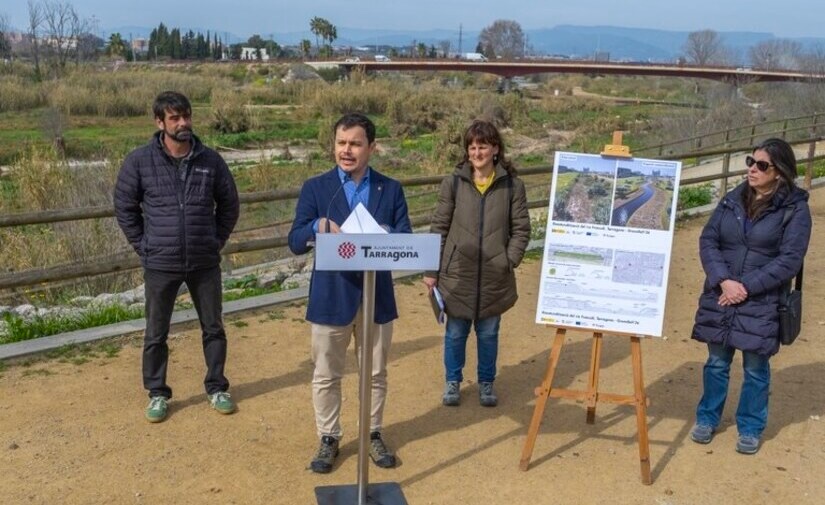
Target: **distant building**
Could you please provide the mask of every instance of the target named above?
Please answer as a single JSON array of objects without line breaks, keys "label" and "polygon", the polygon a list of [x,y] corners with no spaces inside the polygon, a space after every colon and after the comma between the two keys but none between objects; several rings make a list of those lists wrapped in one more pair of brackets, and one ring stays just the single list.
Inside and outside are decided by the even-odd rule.
[{"label": "distant building", "polygon": [[51,46],[62,50],[71,49],[77,49],[77,39],[74,37],[61,38],[55,37],[44,37],[40,39],[40,43],[45,46]]},{"label": "distant building", "polygon": [[629,168],[623,167],[618,167],[617,172],[617,178],[623,178],[632,177],[634,174],[633,170]]},{"label": "distant building", "polygon": [[5,35],[8,41],[12,44],[19,44],[23,42],[26,35],[22,32],[18,32],[13,31],[9,32],[6,32]]},{"label": "distant building", "polygon": [[596,51],[594,52],[593,61],[595,62],[599,62],[606,63],[610,61],[610,53],[606,51]]},{"label": "distant building", "polygon": [[[252,47],[242,47],[240,58],[242,60],[255,60],[268,61],[270,58],[266,49],[264,48],[259,49]],[[260,59],[258,55],[259,55],[260,53]]]},{"label": "distant building", "polygon": [[149,41],[144,38],[133,38],[130,45],[133,53],[138,54],[144,54],[148,53]]}]

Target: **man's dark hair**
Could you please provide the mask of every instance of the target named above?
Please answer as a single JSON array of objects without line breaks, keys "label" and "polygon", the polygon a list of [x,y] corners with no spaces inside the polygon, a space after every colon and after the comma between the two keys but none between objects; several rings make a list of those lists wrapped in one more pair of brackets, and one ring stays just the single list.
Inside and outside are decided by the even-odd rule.
[{"label": "man's dark hair", "polygon": [[336,122],[333,128],[333,137],[340,127],[346,130],[352,127],[359,126],[363,128],[366,134],[369,144],[371,144],[375,141],[376,131],[374,123],[364,114],[357,112],[352,112],[344,115]]},{"label": "man's dark hair", "polygon": [[154,117],[161,120],[165,120],[165,112],[168,110],[183,114],[191,114],[192,108],[190,103],[186,96],[180,93],[173,91],[166,91],[159,94],[156,98],[153,104],[153,111]]}]

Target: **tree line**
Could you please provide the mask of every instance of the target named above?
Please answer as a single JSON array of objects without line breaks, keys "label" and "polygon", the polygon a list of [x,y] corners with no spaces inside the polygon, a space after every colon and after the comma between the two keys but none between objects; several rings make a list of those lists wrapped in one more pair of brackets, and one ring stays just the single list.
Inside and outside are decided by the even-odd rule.
[{"label": "tree line", "polygon": [[205,35],[200,32],[196,33],[190,30],[182,35],[179,28],[169,29],[162,21],[157,28],[153,29],[149,37],[147,55],[148,59],[168,58],[173,59],[221,59],[223,55],[223,42],[217,38],[217,34],[210,35],[208,31]]},{"label": "tree line", "polygon": [[[131,61],[137,57],[130,43],[119,33],[112,33],[106,41],[95,35],[98,28],[96,18],[81,16],[70,1],[63,0],[28,0],[28,19],[21,53],[31,57],[38,79],[45,74],[60,75],[68,63],[95,60],[102,53]],[[706,29],[690,32],[682,48],[681,62],[699,65],[731,65],[747,60],[754,69],[767,70],[783,69],[808,70],[814,66],[821,67],[825,50],[806,52],[800,42],[776,38],[762,41],[749,48],[746,55],[738,54],[724,43],[724,36],[713,30]],[[273,58],[289,55],[290,50],[257,34],[240,44],[229,44],[215,33],[203,33],[172,28],[161,22],[150,34],[144,57],[148,59],[200,60],[241,59],[243,46],[254,48],[254,59],[261,59],[264,53]],[[519,23],[513,20],[498,19],[480,31],[475,51],[489,58],[515,59],[523,57],[531,52],[527,37]],[[293,55],[331,57],[335,54],[333,44],[338,37],[338,28],[327,19],[316,16],[309,19],[309,30],[315,37],[314,52],[312,41],[304,39],[291,51]],[[414,41],[407,48],[388,48],[389,56],[399,56],[403,53],[421,58],[450,55],[450,41],[439,41],[438,47]],[[0,11],[0,58],[9,59],[15,56],[9,37],[10,29],[8,17]]]}]

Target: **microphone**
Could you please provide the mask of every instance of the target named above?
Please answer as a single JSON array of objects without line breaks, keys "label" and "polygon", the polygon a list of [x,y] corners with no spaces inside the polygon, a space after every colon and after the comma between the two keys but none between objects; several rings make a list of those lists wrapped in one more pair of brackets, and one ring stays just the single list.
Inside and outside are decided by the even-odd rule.
[{"label": "microphone", "polygon": [[351,181],[351,178],[349,174],[345,174],[344,180],[341,184],[336,190],[330,200],[327,207],[325,216],[326,220],[325,225],[325,232],[328,233],[330,232],[330,221],[329,217],[330,215],[331,207],[335,199],[338,195],[344,188],[347,182]]}]

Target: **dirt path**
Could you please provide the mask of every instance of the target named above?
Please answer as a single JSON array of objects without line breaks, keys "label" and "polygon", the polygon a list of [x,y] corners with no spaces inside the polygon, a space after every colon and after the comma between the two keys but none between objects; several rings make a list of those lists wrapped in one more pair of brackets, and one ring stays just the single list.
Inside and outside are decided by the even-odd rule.
[{"label": "dirt path", "polygon": [[[710,446],[695,445],[687,437],[699,395],[704,348],[688,338],[701,276],[696,250],[702,219],[679,225],[674,246],[664,339],[643,341],[644,374],[651,403],[648,420],[654,484],[640,485],[634,410],[627,407],[598,406],[596,425],[586,425],[584,406],[568,401],[550,401],[528,472],[518,471],[518,462],[533,407],[533,389],[541,381],[551,340],[549,329],[533,324],[540,263],[535,260],[519,268],[520,303],[503,318],[498,383],[501,404],[493,410],[478,406],[476,383],[464,384],[461,408],[440,407],[442,328],[434,323],[420,284],[397,286],[402,316],[396,325],[390,372],[390,396],[386,418],[386,439],[397,449],[402,465],[394,470],[369,469],[371,481],[399,481],[409,504],[688,504],[819,504],[825,491],[825,308],[818,302],[825,294],[822,277],[825,234],[816,228],[807,264],[804,336],[774,358],[770,422],[759,455],[747,457],[734,452],[736,432],[732,417],[741,379],[737,356],[731,398],[720,432]],[[0,379],[0,504],[315,504],[314,486],[355,483],[357,393],[353,357],[345,383],[344,425],[346,433],[339,462],[331,475],[318,476],[305,469],[316,444],[310,401],[308,327],[303,321],[303,307],[296,306],[230,318],[229,375],[240,412],[223,418],[207,407],[201,384],[203,370],[198,331],[178,328],[171,343],[170,381],[176,392],[169,420],[152,426],[141,417],[146,400],[140,386],[140,340],[128,338],[116,357],[92,357],[83,365],[55,360],[6,367]],[[604,342],[601,389],[625,394],[631,390],[629,344],[625,338],[613,337]],[[573,334],[561,357],[555,387],[583,388],[586,383],[590,345],[583,334]],[[825,192],[819,190],[812,198],[818,229],[825,220]],[[469,359],[467,377],[474,379],[474,359]]]}]

